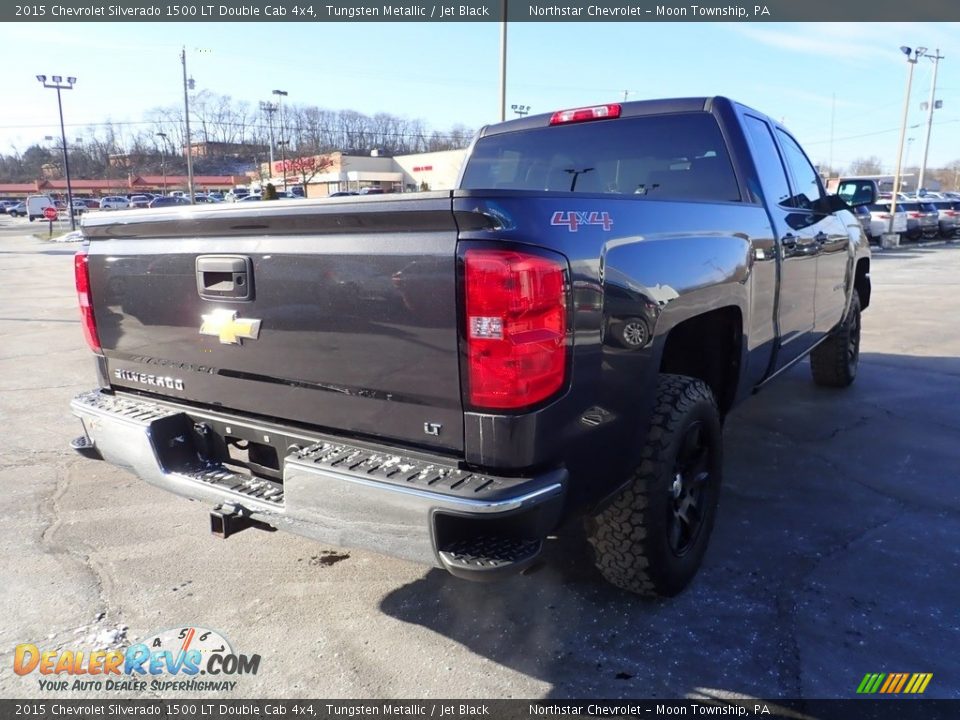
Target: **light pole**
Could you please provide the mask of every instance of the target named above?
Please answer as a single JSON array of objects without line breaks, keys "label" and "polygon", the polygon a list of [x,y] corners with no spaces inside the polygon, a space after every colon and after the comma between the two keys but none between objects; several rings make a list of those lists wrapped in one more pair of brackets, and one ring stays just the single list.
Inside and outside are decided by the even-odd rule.
[{"label": "light pole", "polygon": [[909,47],[901,46],[900,50],[904,53],[908,62],[908,75],[905,96],[902,124],[899,141],[896,166],[891,203],[890,217],[888,229],[888,233],[893,233],[893,228],[897,202],[901,184],[902,161],[906,135],[913,71],[918,59],[926,52],[926,48],[920,47],[914,50]]},{"label": "light pole", "polygon": [[507,0],[502,0],[501,6],[502,18],[501,23],[500,46],[500,122],[506,121],[506,90],[507,68]]},{"label": "light pole", "polygon": [[527,105],[517,104],[512,104],[511,108],[515,114],[522,118],[530,112],[531,106]]},{"label": "light pole", "polygon": [[67,77],[67,84],[63,84],[63,77],[58,75],[51,76],[51,82],[47,83],[47,75],[36,75],[37,80],[46,88],[56,90],[57,94],[62,144],[62,149],[67,190],[67,200],[68,214],[70,218],[71,230],[76,230],[76,225],[73,208],[72,190],[64,121],[62,107],[61,90],[72,90],[77,80],[77,77]]},{"label": "light pole", "polygon": [[287,168],[285,158],[285,149],[289,144],[289,140],[281,139],[276,143],[281,151],[281,163],[283,175],[283,183],[284,193],[287,193]]},{"label": "light pole", "polygon": [[163,180],[163,195],[166,196],[167,192],[167,183],[165,165],[165,151],[167,139],[166,133],[159,132],[155,135],[161,139],[161,165]]},{"label": "light pole", "polygon": [[188,82],[186,62],[185,46],[182,46],[181,56],[180,57],[183,68],[183,83],[185,114],[185,126],[186,154],[188,177],[188,192],[190,204],[195,204],[193,167],[192,158],[192,146],[190,134],[189,115],[189,102],[188,89],[193,89],[194,85],[194,81],[191,77]]},{"label": "light pole", "polygon": [[931,84],[924,151],[923,157],[919,172],[917,188],[918,193],[923,186],[927,163],[934,111],[939,105],[935,98],[937,75],[939,60],[944,59],[944,56],[939,55],[939,49],[936,49],[934,55],[927,55],[927,57],[933,61],[934,65]]},{"label": "light pole", "polygon": [[906,147],[903,164],[904,169],[909,169],[909,161],[913,142],[915,142],[915,137],[908,137],[906,141]]},{"label": "light pole", "polygon": [[261,101],[260,106],[261,112],[267,114],[270,139],[269,150],[269,177],[272,179],[274,171],[274,147],[275,145],[273,123],[273,116],[277,109],[277,105],[266,101]]},{"label": "light pole", "polygon": [[[285,134],[284,116],[282,102],[283,98],[288,96],[288,92],[283,90],[273,89],[272,94],[278,97],[277,104],[280,116],[280,135],[282,139]],[[281,163],[283,171],[283,188],[285,193],[287,190],[286,170],[285,157],[285,151],[284,147],[288,144],[288,141],[282,140],[279,144],[281,149]]]}]

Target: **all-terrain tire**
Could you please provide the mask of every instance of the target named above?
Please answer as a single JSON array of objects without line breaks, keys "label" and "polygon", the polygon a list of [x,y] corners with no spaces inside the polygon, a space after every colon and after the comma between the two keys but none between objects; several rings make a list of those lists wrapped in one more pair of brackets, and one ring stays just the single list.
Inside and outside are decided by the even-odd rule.
[{"label": "all-terrain tire", "polygon": [[[659,376],[655,406],[639,464],[626,486],[610,505],[588,520],[589,541],[593,547],[596,566],[607,581],[623,589],[643,595],[672,596],[682,591],[690,582],[700,567],[714,523],[722,475],[722,432],[719,412],[713,393],[703,381],[685,376],[664,374]],[[680,518],[692,521],[695,507],[696,527]]]},{"label": "all-terrain tire", "polygon": [[854,290],[849,310],[844,320],[831,335],[813,350],[810,356],[810,365],[814,382],[819,386],[843,388],[852,384],[856,377],[858,368],[861,325],[861,309],[858,293]]}]

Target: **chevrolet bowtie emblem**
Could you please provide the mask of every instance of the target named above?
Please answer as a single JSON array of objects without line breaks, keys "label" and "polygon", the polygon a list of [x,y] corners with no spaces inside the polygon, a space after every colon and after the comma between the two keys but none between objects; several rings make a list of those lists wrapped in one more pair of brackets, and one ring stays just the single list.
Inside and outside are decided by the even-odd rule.
[{"label": "chevrolet bowtie emblem", "polygon": [[217,336],[221,344],[242,344],[241,339],[256,340],[259,335],[261,320],[257,319],[238,318],[236,310],[216,309],[212,313],[202,315],[203,322],[199,331],[201,335]]}]

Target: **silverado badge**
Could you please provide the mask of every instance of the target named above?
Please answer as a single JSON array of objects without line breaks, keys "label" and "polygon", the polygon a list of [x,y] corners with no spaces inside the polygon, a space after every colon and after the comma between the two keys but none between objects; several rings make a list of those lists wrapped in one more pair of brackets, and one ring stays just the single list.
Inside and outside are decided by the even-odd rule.
[{"label": "silverado badge", "polygon": [[202,315],[203,322],[199,331],[201,335],[217,336],[221,344],[242,344],[242,339],[256,340],[259,335],[261,320],[257,319],[239,318],[236,310],[218,309],[211,313]]}]

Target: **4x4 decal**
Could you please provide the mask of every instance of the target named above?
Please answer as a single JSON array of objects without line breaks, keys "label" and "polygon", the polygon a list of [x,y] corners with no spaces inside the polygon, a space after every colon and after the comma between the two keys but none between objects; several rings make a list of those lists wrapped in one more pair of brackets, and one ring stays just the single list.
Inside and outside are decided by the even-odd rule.
[{"label": "4x4 decal", "polygon": [[608,212],[588,211],[590,212],[568,211],[555,211],[551,219],[551,225],[556,226],[567,226],[570,232],[577,232],[580,226],[597,225],[602,226],[604,231],[610,231],[613,226],[613,222]]}]

